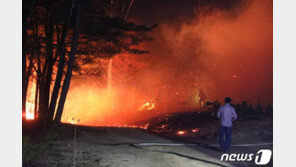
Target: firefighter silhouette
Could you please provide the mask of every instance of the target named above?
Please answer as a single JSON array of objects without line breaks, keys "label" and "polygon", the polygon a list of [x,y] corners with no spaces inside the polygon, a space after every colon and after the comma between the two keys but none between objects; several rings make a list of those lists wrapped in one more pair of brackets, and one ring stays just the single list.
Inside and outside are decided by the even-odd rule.
[{"label": "firefighter silhouette", "polygon": [[203,90],[200,88],[199,91],[199,98],[198,103],[200,107],[204,107],[206,102],[207,97],[206,96]]}]

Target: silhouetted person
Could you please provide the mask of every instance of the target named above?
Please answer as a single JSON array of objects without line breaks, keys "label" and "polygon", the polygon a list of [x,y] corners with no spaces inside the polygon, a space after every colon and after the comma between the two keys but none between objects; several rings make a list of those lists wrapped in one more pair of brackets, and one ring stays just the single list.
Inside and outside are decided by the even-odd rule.
[{"label": "silhouetted person", "polygon": [[[220,148],[225,152],[230,149],[229,148],[231,143],[231,139],[232,127],[233,126],[232,122],[237,119],[237,115],[234,108],[230,105],[231,101],[231,99],[230,97],[226,97],[225,100],[225,105],[221,106],[218,111],[217,116],[220,120],[219,135]],[[226,135],[226,140],[224,140],[224,136]]]},{"label": "silhouetted person", "polygon": [[199,105],[200,107],[204,107],[205,103],[207,98],[206,95],[202,89],[200,87],[199,92]]}]

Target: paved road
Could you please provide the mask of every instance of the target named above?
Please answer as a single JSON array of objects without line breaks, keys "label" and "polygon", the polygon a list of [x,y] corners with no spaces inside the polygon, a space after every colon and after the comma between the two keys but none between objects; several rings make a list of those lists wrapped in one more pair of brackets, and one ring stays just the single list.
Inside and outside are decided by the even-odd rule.
[{"label": "paved road", "polygon": [[[153,135],[139,129],[121,128],[92,128],[78,127],[77,131],[76,148],[76,158],[77,166],[88,166],[111,167],[201,167],[228,166],[250,166],[253,164],[241,163],[243,162],[232,164],[220,161],[220,158],[223,153],[215,150],[195,145],[144,145],[139,143],[178,143],[177,141]],[[73,140],[69,138],[65,139],[61,139],[53,144],[53,147],[46,152],[47,165],[50,166],[73,166]],[[233,152],[239,152],[242,148],[234,148]],[[247,151],[253,151],[254,148],[250,149],[243,148]]]}]

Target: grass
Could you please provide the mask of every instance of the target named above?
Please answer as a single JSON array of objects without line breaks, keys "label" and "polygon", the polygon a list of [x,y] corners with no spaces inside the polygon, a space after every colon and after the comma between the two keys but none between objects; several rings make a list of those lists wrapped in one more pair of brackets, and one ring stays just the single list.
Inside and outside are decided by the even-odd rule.
[{"label": "grass", "polygon": [[23,166],[35,166],[34,163],[39,156],[46,150],[52,147],[53,143],[54,142],[58,140],[59,140],[60,136],[56,131],[50,130],[52,131],[47,132],[44,136],[39,138],[39,139],[34,138],[34,141],[30,135],[23,135],[22,142],[22,156]]}]

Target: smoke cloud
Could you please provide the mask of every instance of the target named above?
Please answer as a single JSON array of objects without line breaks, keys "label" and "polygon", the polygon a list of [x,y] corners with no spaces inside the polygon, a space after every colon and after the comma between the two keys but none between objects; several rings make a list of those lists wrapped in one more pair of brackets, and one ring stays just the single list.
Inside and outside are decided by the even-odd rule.
[{"label": "smoke cloud", "polygon": [[[240,3],[233,8],[208,10],[210,9],[205,7],[201,8],[197,6],[193,17],[185,18],[176,18],[176,20],[162,21],[158,23],[159,27],[150,33],[155,38],[152,42],[143,44],[137,47],[148,50],[150,54],[140,55],[116,55],[112,60],[112,89],[107,89],[108,67],[106,60],[99,60],[102,72],[100,76],[91,78],[87,77],[74,77],[70,89],[65,106],[63,121],[68,123],[74,117],[81,120],[81,124],[94,125],[116,125],[135,122],[160,114],[177,111],[181,108],[198,107],[198,101],[202,90],[205,95],[205,101],[222,101],[225,96],[231,96],[235,102],[246,101],[253,104],[259,103],[272,104],[273,80],[272,76],[273,64],[273,35],[272,0],[263,0],[257,1],[253,0]],[[147,102],[155,104],[155,109],[142,111],[141,107]],[[132,21],[140,21],[135,16]]]}]

